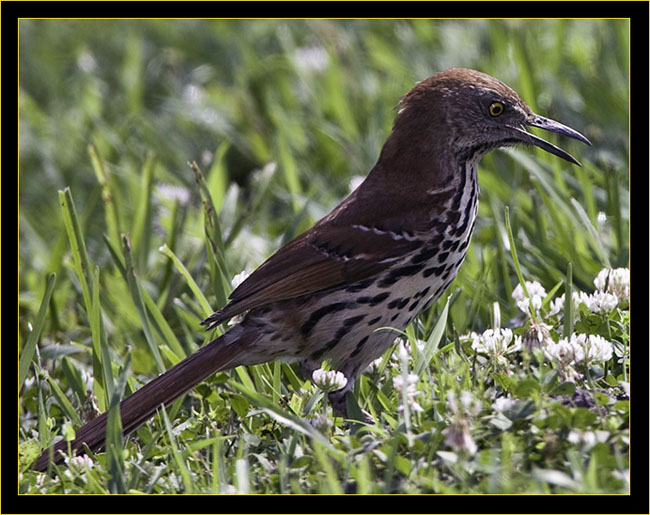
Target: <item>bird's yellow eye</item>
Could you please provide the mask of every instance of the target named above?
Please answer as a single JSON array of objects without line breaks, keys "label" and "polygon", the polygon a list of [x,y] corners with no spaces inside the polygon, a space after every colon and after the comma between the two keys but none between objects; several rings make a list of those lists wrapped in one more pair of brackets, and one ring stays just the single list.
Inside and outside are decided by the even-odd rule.
[{"label": "bird's yellow eye", "polygon": [[493,102],[489,107],[489,114],[494,117],[497,117],[501,115],[504,111],[504,105],[500,102]]}]

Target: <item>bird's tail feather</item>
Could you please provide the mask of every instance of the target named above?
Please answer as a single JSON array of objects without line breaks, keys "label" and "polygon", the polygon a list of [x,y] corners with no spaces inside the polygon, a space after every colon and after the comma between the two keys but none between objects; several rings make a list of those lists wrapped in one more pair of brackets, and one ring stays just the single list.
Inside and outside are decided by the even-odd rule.
[{"label": "bird's tail feather", "polygon": [[[154,415],[161,405],[167,406],[192,389],[217,371],[238,366],[242,362],[239,358],[249,350],[245,336],[232,344],[226,333],[177,364],[122,401],[120,405],[120,410],[123,432],[126,435],[138,428]],[[107,422],[107,413],[103,413],[76,431],[76,438],[70,443],[73,450],[82,449],[84,442],[92,451],[104,447]],[[46,471],[50,454],[49,449],[44,451],[35,463],[34,470]],[[68,442],[63,440],[55,444],[53,458],[56,464],[62,462],[63,458],[58,450],[67,450]]]}]

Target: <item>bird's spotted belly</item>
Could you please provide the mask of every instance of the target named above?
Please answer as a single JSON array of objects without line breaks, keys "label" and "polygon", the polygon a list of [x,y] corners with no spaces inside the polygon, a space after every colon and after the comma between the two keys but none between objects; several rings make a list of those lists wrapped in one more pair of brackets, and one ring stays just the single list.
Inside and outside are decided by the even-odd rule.
[{"label": "bird's spotted belly", "polygon": [[[438,244],[436,253],[431,251],[431,245],[423,245],[420,251],[410,256],[378,276],[362,280],[340,289],[316,294],[309,297],[281,303],[286,316],[268,319],[262,314],[257,317],[251,312],[252,318],[265,318],[265,325],[272,327],[265,339],[264,347],[279,357],[319,361],[328,359],[348,373],[355,374],[386,351],[399,334],[394,330],[403,330],[422,311],[438,299],[455,278],[465,256],[468,243],[455,240],[450,244]],[[294,316],[299,312],[305,316]]]},{"label": "bird's spotted belly", "polygon": [[[309,358],[315,360],[327,358],[336,363],[357,362],[364,365],[380,356],[392,343],[398,334],[395,330],[402,330],[427,306],[434,302],[454,279],[460,263],[441,264],[437,262],[432,266],[443,269],[442,273],[434,273],[427,272],[431,267],[420,266],[416,269],[407,264],[379,277],[369,284],[362,282],[350,286],[340,292],[338,305],[345,304],[346,309],[320,320],[309,336],[311,352]],[[400,276],[399,281],[393,282],[396,271]],[[333,304],[328,304],[323,309],[331,308]]]}]

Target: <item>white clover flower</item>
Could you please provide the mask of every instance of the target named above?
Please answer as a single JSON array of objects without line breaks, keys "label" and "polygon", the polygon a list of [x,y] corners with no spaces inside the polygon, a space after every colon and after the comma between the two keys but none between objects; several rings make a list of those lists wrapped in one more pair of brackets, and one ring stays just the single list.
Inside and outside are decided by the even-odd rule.
[{"label": "white clover flower", "polygon": [[477,447],[471,435],[468,419],[462,417],[458,417],[446,428],[442,432],[445,437],[444,443],[458,452],[466,451],[470,454],[475,454],[477,451]]},{"label": "white clover flower", "polygon": [[549,309],[546,315],[547,317],[554,316],[564,309],[565,293],[560,296],[550,301],[549,305]]},{"label": "white clover flower", "polygon": [[81,378],[85,387],[86,392],[90,391],[92,392],[94,380],[93,375],[89,372],[84,369],[83,369],[79,372],[81,372]]},{"label": "white clover flower", "polygon": [[506,328],[498,328],[496,329],[488,329],[480,335],[472,332],[473,338],[472,349],[479,353],[487,355],[491,359],[496,361],[501,364],[506,364],[507,362],[505,355],[509,353],[517,351],[521,348],[521,338],[516,338],[512,346],[510,345],[513,339],[513,334],[511,330]]},{"label": "white clover flower", "polygon": [[586,365],[593,363],[601,363],[611,360],[613,353],[613,347],[611,343],[601,336],[595,335],[590,335],[580,334],[576,336],[574,345],[579,346],[582,352],[577,354]]},{"label": "white clover flower", "polygon": [[525,332],[523,340],[524,344],[528,351],[531,351],[536,348],[542,348],[552,341],[550,333],[552,326],[549,325],[542,322],[532,322],[528,330]]},{"label": "white clover flower", "polygon": [[598,290],[603,291],[615,296],[620,301],[625,302],[629,301],[629,288],[630,284],[629,277],[629,269],[625,268],[610,269],[606,268],[600,271],[594,280],[594,284]]},{"label": "white clover flower", "polygon": [[204,149],[201,155],[201,162],[203,166],[207,167],[211,164],[214,157],[214,153],[210,150],[208,149]]},{"label": "white clover flower", "polygon": [[474,331],[471,331],[470,333],[463,335],[462,335],[458,338],[462,341],[469,341],[469,340],[473,341],[476,339],[480,338],[480,335]]},{"label": "white clover flower", "polygon": [[518,308],[523,312],[530,315],[530,303],[532,302],[533,310],[538,311],[541,309],[543,300],[546,296],[546,291],[539,282],[535,281],[533,282],[525,281],[526,289],[530,297],[530,301],[526,296],[523,287],[519,283],[512,293],[512,296]]},{"label": "white clover flower", "polygon": [[347,379],[342,372],[336,371],[326,371],[322,369],[313,371],[312,378],[314,384],[325,393],[342,389],[347,385]]},{"label": "white clover flower", "polygon": [[623,390],[623,391],[629,398],[630,394],[630,387],[629,382],[625,381],[619,381],[619,385]]},{"label": "white clover flower", "polygon": [[576,359],[576,352],[581,351],[576,346],[574,342],[565,338],[556,343],[551,341],[545,348],[545,354],[548,359],[556,362],[562,365],[569,365],[574,363],[580,359]]},{"label": "white clover flower", "polygon": [[558,364],[562,377],[570,379],[579,376],[572,367],[577,364],[588,366],[594,363],[601,363],[611,360],[613,353],[613,348],[610,342],[601,336],[595,335],[577,334],[573,333],[569,339],[565,338],[561,339],[558,343],[551,343],[545,347],[545,351],[546,357]]},{"label": "white clover flower", "polygon": [[563,379],[568,381],[576,379],[580,377],[573,366],[579,359],[575,354],[581,350],[570,340],[562,339],[556,343],[552,341],[547,344],[544,350],[546,358],[556,363],[558,367],[560,375]]},{"label": "white clover flower", "polygon": [[[563,311],[566,295],[563,293],[561,296],[550,301],[549,310],[546,316],[548,317],[553,316]],[[578,309],[581,302],[581,292],[572,291],[572,311],[574,315],[578,313]]]},{"label": "white clover flower", "polygon": [[370,362],[366,369],[367,374],[368,373],[373,373],[377,371],[381,365],[383,358],[381,357]]},{"label": "white clover flower", "polygon": [[581,433],[580,432],[575,430],[571,430],[567,436],[567,441],[573,444],[575,444],[579,442],[581,437]]},{"label": "white clover flower", "polygon": [[606,314],[614,310],[618,304],[618,299],[615,295],[602,291],[597,291],[590,295],[585,293],[580,293],[580,299],[583,304],[585,304],[590,311],[597,314]]},{"label": "white clover flower", "polygon": [[499,328],[495,329],[487,329],[480,335],[477,334],[472,344],[472,347],[475,351],[484,353],[490,355],[500,355],[505,353],[509,344],[512,340],[513,334],[510,329],[504,329]]}]

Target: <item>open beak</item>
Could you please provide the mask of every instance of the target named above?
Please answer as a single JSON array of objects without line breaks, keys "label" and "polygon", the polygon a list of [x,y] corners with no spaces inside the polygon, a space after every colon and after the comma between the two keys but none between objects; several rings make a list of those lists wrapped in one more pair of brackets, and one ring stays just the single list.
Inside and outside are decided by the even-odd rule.
[{"label": "open beak", "polygon": [[[533,115],[529,120],[524,123],[525,125],[539,128],[576,139],[591,146],[591,142],[584,136],[578,132],[556,121],[537,115]],[[557,156],[577,165],[581,166],[580,162],[567,152],[548,142],[528,132],[523,128],[515,128],[522,142],[523,143],[537,146]]]}]

